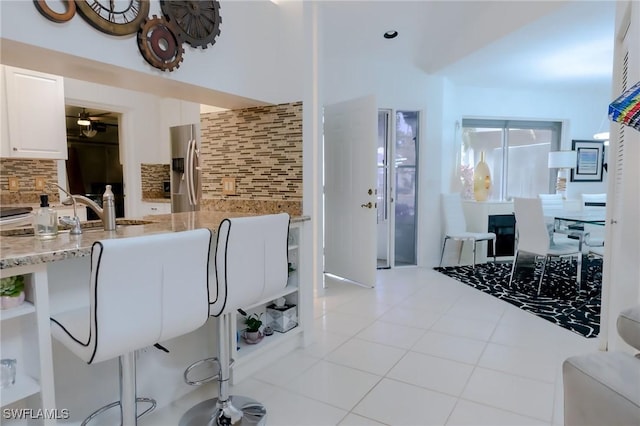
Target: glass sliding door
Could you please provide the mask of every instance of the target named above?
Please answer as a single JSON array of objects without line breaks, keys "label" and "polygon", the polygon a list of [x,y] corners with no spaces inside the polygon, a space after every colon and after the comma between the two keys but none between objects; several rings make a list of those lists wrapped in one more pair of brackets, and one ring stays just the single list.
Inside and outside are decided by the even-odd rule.
[{"label": "glass sliding door", "polygon": [[483,119],[462,119],[463,129],[461,167],[463,183],[463,198],[473,199],[473,171],[483,152],[491,173],[491,187],[489,200],[510,200],[514,197],[524,197],[535,198],[540,193],[555,193],[555,169],[548,169],[548,152],[559,150],[561,126],[559,122],[501,120]]},{"label": "glass sliding door", "polygon": [[415,111],[396,111],[396,117],[394,155],[395,188],[394,199],[394,266],[417,265],[416,241],[417,229],[417,176],[418,170],[417,166],[419,133],[419,113]]}]

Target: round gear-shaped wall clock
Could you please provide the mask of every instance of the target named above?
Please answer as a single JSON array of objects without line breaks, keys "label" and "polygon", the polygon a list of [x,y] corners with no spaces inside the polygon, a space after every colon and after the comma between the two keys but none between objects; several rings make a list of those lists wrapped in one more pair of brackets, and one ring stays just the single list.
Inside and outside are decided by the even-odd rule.
[{"label": "round gear-shaped wall clock", "polygon": [[147,18],[150,8],[149,0],[76,0],[76,4],[77,12],[92,26],[100,31],[111,35],[122,36],[136,33],[143,21]]},{"label": "round gear-shaped wall clock", "polygon": [[48,5],[46,0],[34,0],[34,3],[38,11],[45,17],[53,22],[59,23],[63,23],[69,21],[75,15],[76,11],[76,3],[72,0],[68,0],[64,2],[65,6],[65,12],[59,12],[53,9]]},{"label": "round gear-shaped wall clock", "polygon": [[156,68],[165,71],[173,71],[173,69],[178,68],[183,59],[184,50],[182,46],[182,42],[177,36],[175,32],[165,18],[154,16],[145,20],[138,31],[138,46],[141,53],[147,62]]},{"label": "round gear-shaped wall clock", "polygon": [[220,26],[221,22],[220,9],[220,5],[218,1],[185,1],[161,0],[160,3],[162,11],[170,23],[178,32],[178,37],[193,47],[199,47],[206,49],[209,45],[213,45],[220,34]]}]

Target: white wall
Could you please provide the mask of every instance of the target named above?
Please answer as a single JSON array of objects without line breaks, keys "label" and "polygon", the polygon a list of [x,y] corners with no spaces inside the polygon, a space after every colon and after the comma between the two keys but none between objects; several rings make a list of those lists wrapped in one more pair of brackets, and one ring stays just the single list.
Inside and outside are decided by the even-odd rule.
[{"label": "white wall", "polygon": [[[161,80],[171,80],[273,103],[283,103],[302,99],[302,6],[296,2],[283,2],[277,5],[269,1],[231,1],[221,2],[221,34],[214,45],[205,49],[193,48],[184,43],[185,52],[180,67],[172,72],[165,72],[155,69],[144,60],[138,49],[136,36],[116,37],[101,33],[93,28],[77,14],[70,21],[63,24],[53,23],[41,15],[31,1],[2,0],[0,4],[0,24],[2,38],[40,47],[86,59],[120,67],[119,75],[110,76],[116,85],[123,86],[117,82],[119,78],[127,79],[126,71],[138,72]],[[161,15],[158,1],[152,1],[150,15]]]},{"label": "white wall", "polygon": [[442,145],[441,128],[442,117],[444,113],[442,107],[442,78],[428,76],[417,67],[405,68],[397,67],[395,62],[386,58],[383,51],[380,57],[366,58],[350,63],[348,71],[338,62],[333,63],[328,61],[323,63],[322,72],[325,78],[322,83],[325,104],[330,104],[375,93],[379,108],[402,110],[420,111],[419,179],[418,230],[417,252],[418,266],[434,266],[439,258],[440,224],[438,219],[440,215],[439,200],[441,172],[440,163]]}]

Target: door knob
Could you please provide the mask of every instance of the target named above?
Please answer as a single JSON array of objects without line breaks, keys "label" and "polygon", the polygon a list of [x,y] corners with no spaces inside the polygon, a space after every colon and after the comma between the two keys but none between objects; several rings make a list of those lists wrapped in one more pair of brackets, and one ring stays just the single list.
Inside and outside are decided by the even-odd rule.
[{"label": "door knob", "polygon": [[363,208],[367,208],[371,209],[373,206],[372,202],[368,202],[367,204],[361,204],[362,209]]}]

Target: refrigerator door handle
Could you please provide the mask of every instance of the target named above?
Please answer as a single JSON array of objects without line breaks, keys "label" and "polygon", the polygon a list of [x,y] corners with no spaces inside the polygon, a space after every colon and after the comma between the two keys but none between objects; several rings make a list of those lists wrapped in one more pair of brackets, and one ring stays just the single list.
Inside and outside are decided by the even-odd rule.
[{"label": "refrigerator door handle", "polygon": [[189,203],[192,207],[194,205],[193,196],[193,189],[192,191],[193,184],[192,179],[193,181],[192,158],[193,153],[192,150],[192,145],[194,141],[190,139],[187,144],[185,171],[184,175],[186,178],[187,194]]},{"label": "refrigerator door handle", "polygon": [[192,145],[193,153],[192,155],[193,167],[191,175],[192,189],[193,205],[198,207],[199,201],[198,190],[201,184],[199,177],[200,171],[201,170],[200,163],[200,155],[198,147],[197,141],[194,136],[192,141]]},{"label": "refrigerator door handle", "polygon": [[[194,150],[195,166],[195,170],[197,171],[201,170],[200,163],[200,153],[198,148],[197,147],[197,143],[195,139],[194,141]],[[194,192],[194,198],[197,197]]]}]

